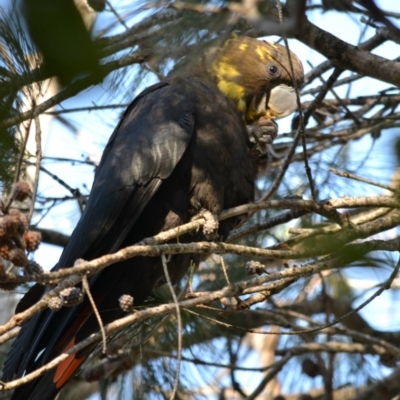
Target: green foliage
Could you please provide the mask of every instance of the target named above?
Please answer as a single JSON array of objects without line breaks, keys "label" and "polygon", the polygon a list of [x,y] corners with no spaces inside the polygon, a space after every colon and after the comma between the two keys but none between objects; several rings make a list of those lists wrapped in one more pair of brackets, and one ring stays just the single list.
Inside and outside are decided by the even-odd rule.
[{"label": "green foliage", "polygon": [[[9,129],[0,128],[0,157],[1,161],[0,166],[0,187],[3,186],[7,187],[11,182],[13,178],[13,173],[18,150],[15,138],[15,133],[13,130]],[[1,103],[0,106],[0,119],[2,118],[1,115]]]}]

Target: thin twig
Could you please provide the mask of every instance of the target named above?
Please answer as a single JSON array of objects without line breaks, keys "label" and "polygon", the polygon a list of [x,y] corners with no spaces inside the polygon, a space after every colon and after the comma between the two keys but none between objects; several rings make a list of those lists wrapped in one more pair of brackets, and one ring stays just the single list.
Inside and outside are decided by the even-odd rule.
[{"label": "thin twig", "polygon": [[99,312],[95,302],[92,296],[89,285],[87,277],[87,275],[83,275],[82,278],[82,285],[84,290],[92,306],[92,308],[98,322],[100,330],[102,337],[103,346],[102,350],[103,354],[106,354],[107,346],[107,340],[105,331],[103,323]]},{"label": "thin twig", "polygon": [[222,255],[220,258],[220,262],[223,273],[226,281],[229,286],[230,284],[230,282],[229,277],[227,273],[227,270],[224,258]]},{"label": "thin twig", "polygon": [[309,211],[301,210],[291,210],[268,218],[264,221],[262,221],[253,225],[247,225],[238,229],[231,231],[226,241],[229,243],[234,242],[239,239],[245,236],[259,232],[264,231],[271,228],[293,220],[301,217],[305,215],[309,214]]},{"label": "thin twig", "polygon": [[347,178],[351,179],[370,184],[371,185],[385,189],[390,191],[394,193],[396,192],[396,189],[391,187],[392,186],[382,184],[369,179],[360,177],[356,175],[352,174],[348,172],[343,172],[331,167],[331,168],[328,169],[336,175]]},{"label": "thin twig", "polygon": [[286,172],[290,165],[292,160],[300,138],[302,133],[301,132],[301,128],[299,127],[296,132],[291,145],[289,149],[286,154],[283,164],[278,174],[267,193],[261,197],[259,201],[265,201],[271,198],[278,188],[283,179]]},{"label": "thin twig", "polygon": [[[350,116],[357,125],[361,124],[360,123],[359,119],[353,113],[342,100],[340,97],[333,88],[335,83],[337,82],[338,78],[343,71],[342,69],[335,69],[333,75],[332,73],[331,77],[334,76],[334,82],[333,82],[329,84],[325,80],[321,75],[318,77],[323,84],[323,87],[329,87],[329,90],[334,96],[340,105],[345,109],[346,113],[346,115]],[[308,61],[308,65],[309,64],[312,69],[313,67],[312,62]]]},{"label": "thin twig", "polygon": [[294,347],[285,348],[276,350],[276,355],[286,355],[288,351],[292,356],[296,355],[300,355],[311,352],[327,352],[331,354],[343,352],[348,353],[373,354],[384,355],[389,353],[387,349],[375,344],[346,343],[336,342],[332,342],[328,341],[323,343],[305,343],[298,346]]},{"label": "thin twig", "polygon": [[[286,49],[290,67],[290,71],[292,78],[292,82],[294,86],[296,97],[297,106],[299,114],[298,116],[299,120],[299,127],[300,135],[302,142],[304,162],[305,171],[309,182],[311,194],[311,198],[316,202],[316,197],[315,186],[308,160],[306,141],[305,132],[305,127],[306,123],[303,115],[301,102],[299,89],[296,80],[293,78],[295,77],[293,64],[290,50],[288,41],[286,35],[283,35],[283,39],[285,44]],[[277,4],[280,23],[282,24],[283,22],[282,6],[280,0],[276,0]]]},{"label": "thin twig", "polygon": [[322,87],[318,94],[308,107],[304,115],[304,121],[305,127],[308,123],[309,119],[314,111],[319,107],[321,103],[324,99],[327,94],[332,88],[334,84],[342,73],[343,69],[336,67],[332,73]]},{"label": "thin twig", "polygon": [[18,182],[20,176],[22,164],[25,154],[26,147],[30,132],[30,130],[32,122],[34,116],[32,115],[34,112],[34,107],[26,113],[27,115],[28,122],[25,128],[25,133],[24,137],[22,141],[20,152],[16,168],[14,179],[14,183]]},{"label": "thin twig", "polygon": [[[316,332],[320,332],[339,323],[350,316],[355,314],[367,305],[377,297],[385,290],[389,289],[393,281],[396,277],[398,273],[400,265],[400,259],[399,261],[386,282],[372,295],[357,307],[349,312],[329,323],[324,325],[314,322],[316,326],[315,328],[305,329],[300,328],[289,332],[284,332],[282,331],[278,332],[271,330],[267,331],[260,329],[254,329],[244,328],[227,323],[195,312],[192,310],[186,309],[184,310],[199,317],[214,323],[228,328],[246,332],[248,333],[252,333],[268,335],[287,335],[291,336],[296,335],[307,334]],[[400,352],[397,348],[394,353],[400,359]],[[270,285],[267,287],[261,287],[260,290],[268,288],[269,290],[273,290]],[[328,268],[324,269],[320,269],[316,272],[333,268]],[[390,351],[393,351],[394,347],[390,345]],[[277,282],[278,285],[281,285],[281,282]],[[281,275],[286,271],[282,271]],[[254,291],[255,287],[252,288]]]},{"label": "thin twig", "polygon": [[41,127],[39,117],[34,118],[36,130],[35,138],[36,146],[36,157],[35,174],[33,184],[33,188],[30,208],[28,217],[29,224],[32,218],[36,201],[38,189],[40,172],[40,167],[42,159]]},{"label": "thin twig", "polygon": [[99,105],[98,105],[82,107],[68,108],[63,108],[56,110],[46,111],[42,114],[51,115],[59,115],[61,114],[72,113],[90,111],[95,111],[113,109],[117,109],[121,108],[125,109],[128,107],[130,103],[123,103],[119,104]]},{"label": "thin twig", "polygon": [[[213,367],[227,369],[232,369],[240,371],[259,372],[263,372],[268,370],[274,367],[275,363],[268,365],[264,367],[243,367],[235,365],[229,364],[223,364],[214,362],[210,362],[206,361],[196,358],[191,358],[182,356],[182,361],[189,362],[198,365],[212,366]],[[174,354],[148,348],[142,349],[142,353],[148,354],[152,356],[161,357],[175,358],[176,360],[176,355]]]},{"label": "thin twig", "polygon": [[178,351],[177,361],[176,374],[173,389],[170,398],[170,400],[174,399],[177,392],[179,381],[181,365],[182,361],[181,356],[182,358],[182,337],[183,327],[182,322],[179,302],[172,284],[169,273],[166,259],[165,254],[161,254],[161,258],[165,277],[171,293],[174,302],[176,307],[177,318],[178,326],[178,346],[177,353]]},{"label": "thin twig", "polygon": [[316,328],[306,330],[296,331],[292,333],[297,334],[302,334],[316,332],[320,330],[320,329],[324,329],[330,327],[339,323],[350,316],[353,315],[362,309],[371,302],[377,297],[381,295],[384,291],[390,289],[391,285],[393,281],[396,277],[398,273],[400,266],[400,258],[396,266],[393,270],[390,276],[387,281],[383,283],[381,287],[372,295],[363,302],[359,306],[340,317],[329,323]]},{"label": "thin twig", "polygon": [[[14,180],[13,182],[14,184],[18,182],[20,177],[22,165],[24,159],[26,147],[28,140],[31,126],[32,122],[32,119],[29,119],[27,126],[25,128],[25,134],[22,141],[17,163],[16,162],[16,167],[14,175]],[[13,201],[13,197],[9,196],[6,202],[0,201],[1,209],[1,210],[4,214],[7,213]]]},{"label": "thin twig", "polygon": [[276,375],[284,366],[290,359],[292,357],[291,353],[288,353],[278,361],[274,363],[274,366],[266,375],[261,381],[257,387],[247,398],[247,400],[254,400],[260,397],[258,397],[264,389],[268,382],[270,382]]},{"label": "thin twig", "polygon": [[110,9],[113,14],[114,14],[117,19],[126,30],[129,30],[129,28],[122,17],[119,14],[116,10],[112,5],[110,1],[106,1],[106,3]]}]

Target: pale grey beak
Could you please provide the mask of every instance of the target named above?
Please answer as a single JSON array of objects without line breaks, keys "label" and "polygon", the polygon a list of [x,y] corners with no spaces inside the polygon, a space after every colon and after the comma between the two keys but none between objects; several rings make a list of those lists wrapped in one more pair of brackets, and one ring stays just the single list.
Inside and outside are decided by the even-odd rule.
[{"label": "pale grey beak", "polygon": [[275,87],[271,90],[271,94],[267,106],[267,107],[272,118],[281,118],[286,116],[294,112],[298,108],[297,105],[296,93],[294,88],[286,85],[282,84]]}]

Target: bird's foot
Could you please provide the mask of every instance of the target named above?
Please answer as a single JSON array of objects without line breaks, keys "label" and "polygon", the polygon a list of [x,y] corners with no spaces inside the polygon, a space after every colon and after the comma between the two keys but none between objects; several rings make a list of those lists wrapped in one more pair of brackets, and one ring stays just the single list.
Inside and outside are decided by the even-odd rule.
[{"label": "bird's foot", "polygon": [[272,144],[273,140],[277,137],[278,131],[278,127],[277,123],[273,120],[265,117],[260,117],[257,122],[252,125],[248,127],[248,131],[250,140],[254,145],[252,150],[255,156],[259,157],[263,156],[267,153],[268,149],[268,145]]},{"label": "bird's foot", "polygon": [[121,308],[124,312],[129,313],[134,311],[134,299],[131,295],[125,294],[119,297],[119,304]]},{"label": "bird's foot", "polygon": [[203,234],[205,235],[206,239],[211,241],[214,240],[218,239],[218,234],[219,222],[217,216],[205,209],[202,209],[193,219],[197,219],[204,218],[205,222],[203,226]]}]

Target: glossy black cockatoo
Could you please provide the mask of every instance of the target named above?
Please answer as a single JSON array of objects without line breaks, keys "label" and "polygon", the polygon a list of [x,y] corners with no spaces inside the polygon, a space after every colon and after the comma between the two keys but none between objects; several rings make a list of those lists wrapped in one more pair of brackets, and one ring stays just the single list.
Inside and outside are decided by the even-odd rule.
[{"label": "glossy black cockatoo", "polygon": [[[293,76],[286,47],[246,37],[233,37],[217,48],[208,51],[189,68],[184,63],[176,68],[165,80],[148,88],[138,95],[125,112],[107,144],[95,177],[93,187],[86,208],[55,269],[71,267],[77,259],[90,260],[136,243],[143,239],[190,221],[195,216],[205,210],[217,215],[225,209],[253,201],[258,167],[265,154],[265,145],[276,133],[276,123],[271,120],[290,114],[297,108],[294,80],[299,86],[303,79],[303,67],[295,54],[291,53]],[[4,367],[3,380],[8,381],[33,371],[98,330],[98,324],[87,297],[78,305],[57,311],[45,310],[24,323],[10,351]],[[135,306],[141,305],[154,288],[165,282],[161,259],[152,257],[137,257],[112,265],[90,278],[90,288],[104,325],[124,314],[117,299],[127,294],[133,297]],[[91,352],[91,348],[73,354],[56,367],[34,380],[16,389],[12,398],[20,400],[52,400]],[[167,264],[171,280],[175,283],[185,274],[192,259],[198,262],[198,257],[186,254],[173,256]],[[36,285],[26,294],[17,307],[17,313],[35,303],[44,292],[44,288]],[[217,234],[223,238],[239,222],[237,217],[221,222]],[[182,242],[204,240],[203,233],[178,238]]]}]

